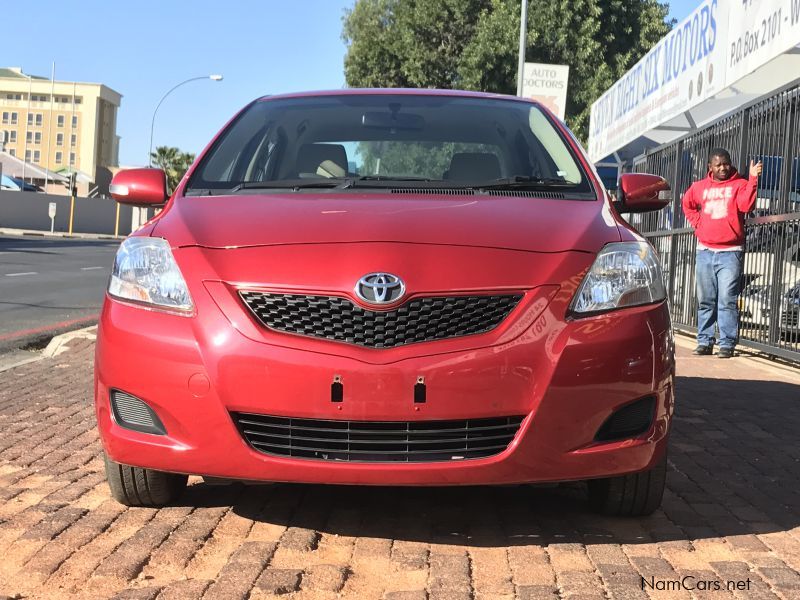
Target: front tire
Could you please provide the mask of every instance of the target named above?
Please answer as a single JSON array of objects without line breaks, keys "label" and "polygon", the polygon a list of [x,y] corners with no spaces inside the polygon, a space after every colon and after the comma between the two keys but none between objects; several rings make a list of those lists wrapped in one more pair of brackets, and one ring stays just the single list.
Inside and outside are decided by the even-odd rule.
[{"label": "front tire", "polygon": [[588,481],[588,492],[589,504],[592,510],[605,515],[634,517],[650,515],[661,505],[666,479],[667,462],[665,453],[664,457],[653,467],[649,470],[643,472],[622,476]]},{"label": "front tire", "polygon": [[134,507],[162,507],[176,500],[184,491],[188,479],[187,475],[180,475],[124,465],[114,462],[104,454],[105,470],[112,497],[123,505]]}]

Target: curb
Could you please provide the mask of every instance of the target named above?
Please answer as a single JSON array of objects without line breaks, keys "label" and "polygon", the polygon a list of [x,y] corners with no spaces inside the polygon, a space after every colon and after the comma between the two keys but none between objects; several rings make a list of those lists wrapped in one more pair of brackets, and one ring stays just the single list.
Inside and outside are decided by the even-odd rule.
[{"label": "curb", "polygon": [[53,358],[69,349],[68,343],[72,340],[77,339],[96,339],[96,333],[97,325],[93,325],[85,328],[57,335],[52,338],[45,349],[36,354],[11,363],[0,366],[0,373],[27,364],[40,361],[46,358]]},{"label": "curb", "polygon": [[74,339],[86,339],[95,340],[96,336],[97,324],[92,326],[77,330],[58,335],[52,338],[45,349],[42,352],[42,358],[52,358],[64,352],[69,349],[68,343]]},{"label": "curb", "polygon": [[95,314],[84,317],[58,323],[50,324],[34,329],[7,334],[0,336],[0,353],[3,353],[32,346],[47,341],[56,336],[73,332],[77,329],[83,329],[96,325],[99,318],[99,314]]},{"label": "curb", "polygon": [[28,236],[51,238],[86,239],[113,240],[121,240],[127,237],[123,235],[117,236],[109,234],[75,233],[70,234],[65,232],[53,232],[36,230],[32,230],[9,228],[0,228],[0,234],[5,235]]}]

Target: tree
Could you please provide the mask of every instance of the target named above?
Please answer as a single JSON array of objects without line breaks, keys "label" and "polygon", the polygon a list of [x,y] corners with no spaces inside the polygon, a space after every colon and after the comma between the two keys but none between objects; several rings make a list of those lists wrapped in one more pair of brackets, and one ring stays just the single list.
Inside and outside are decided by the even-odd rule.
[{"label": "tree", "polygon": [[[348,47],[345,59],[346,84],[355,87],[433,87],[466,89],[514,94],[516,87],[520,0],[356,0],[355,6],[344,15],[343,38]],[[668,7],[657,0],[553,0],[532,5],[528,15],[526,61],[570,65],[570,77],[566,115],[568,123],[583,140],[587,137],[590,105],[670,30],[674,22],[666,20]]]},{"label": "tree", "polygon": [[167,178],[167,182],[170,193],[175,189],[182,178],[195,159],[195,155],[190,153],[185,153],[175,147],[159,146],[151,155],[152,162],[157,167],[165,171]]}]

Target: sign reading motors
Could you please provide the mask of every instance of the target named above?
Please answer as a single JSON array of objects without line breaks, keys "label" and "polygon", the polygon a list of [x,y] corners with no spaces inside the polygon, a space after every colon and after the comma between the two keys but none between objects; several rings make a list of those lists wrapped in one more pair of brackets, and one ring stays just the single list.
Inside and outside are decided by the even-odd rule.
[{"label": "sign reading motors", "polygon": [[524,63],[522,97],[537,100],[563,120],[565,115],[569,70],[569,66],[533,63]]},{"label": "sign reading motors", "polygon": [[653,129],[704,101],[780,54],[800,43],[800,0],[705,0],[592,105],[590,121],[589,155],[595,161],[602,159],[649,130]]}]

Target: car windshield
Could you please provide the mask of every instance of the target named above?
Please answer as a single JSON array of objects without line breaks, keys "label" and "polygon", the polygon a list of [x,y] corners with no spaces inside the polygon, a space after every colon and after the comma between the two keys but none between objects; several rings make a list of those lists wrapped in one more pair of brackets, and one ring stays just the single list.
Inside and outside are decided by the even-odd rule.
[{"label": "car windshield", "polygon": [[222,134],[191,176],[185,193],[235,193],[250,189],[286,188],[347,189],[405,186],[535,189],[558,188],[590,193],[592,188],[574,153],[549,118],[534,104],[514,100],[441,95],[373,94],[343,94],[322,96],[264,99],[251,104]]}]

